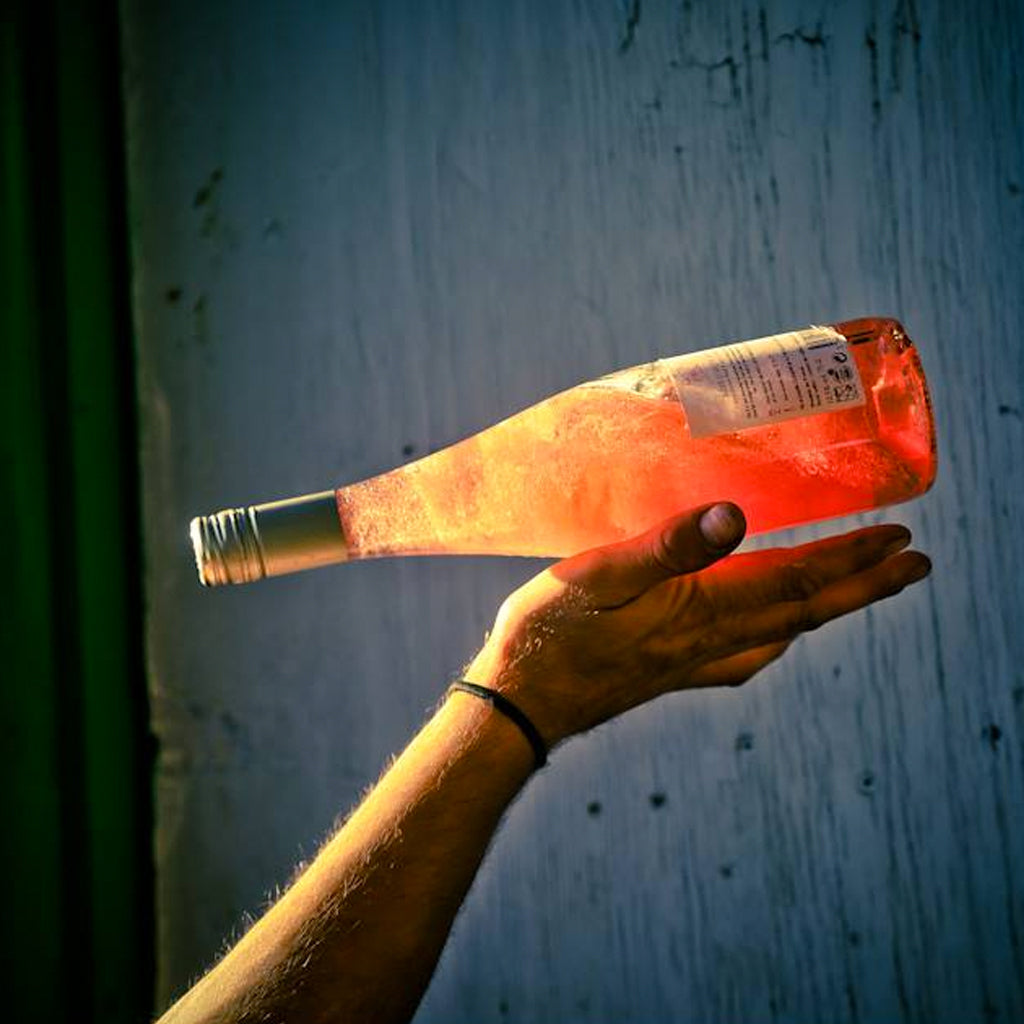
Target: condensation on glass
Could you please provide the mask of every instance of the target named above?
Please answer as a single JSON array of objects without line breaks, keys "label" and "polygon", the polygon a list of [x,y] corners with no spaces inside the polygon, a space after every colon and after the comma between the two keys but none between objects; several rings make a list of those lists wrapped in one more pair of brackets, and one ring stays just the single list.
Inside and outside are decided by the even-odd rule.
[{"label": "condensation on glass", "polygon": [[201,580],[206,584],[237,583],[353,559],[418,554],[474,554],[560,556],[634,535],[674,513],[712,501],[731,500],[742,506],[753,534],[903,502],[924,493],[934,481],[937,456],[931,404],[919,355],[899,321],[873,317],[807,329],[631,367],[557,394],[452,446],[367,480],[298,498],[228,510],[192,520],[191,533]]}]

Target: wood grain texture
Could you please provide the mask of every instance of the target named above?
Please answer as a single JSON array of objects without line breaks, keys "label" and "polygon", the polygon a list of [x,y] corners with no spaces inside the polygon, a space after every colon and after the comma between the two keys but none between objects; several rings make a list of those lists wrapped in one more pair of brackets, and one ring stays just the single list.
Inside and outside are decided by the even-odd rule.
[{"label": "wood grain texture", "polygon": [[517,560],[418,560],[357,564],[219,593],[197,587],[184,534],[190,515],[355,480],[453,441],[565,385],[657,355],[868,313],[900,315],[920,345],[937,407],[941,465],[934,491],[890,516],[908,523],[936,565],[928,585],[812,636],[743,692],[675,696],[563,746],[511,810],[455,929],[418,1021],[1006,1021],[1024,1018],[1024,589],[1021,581],[1024,468],[1024,7],[1007,2],[681,3],[632,0],[334,4],[124,1],[126,86],[143,448],[150,682],[159,757],[157,837],[161,1003],[181,988],[317,842],[412,731],[480,639],[503,595],[538,566]]}]

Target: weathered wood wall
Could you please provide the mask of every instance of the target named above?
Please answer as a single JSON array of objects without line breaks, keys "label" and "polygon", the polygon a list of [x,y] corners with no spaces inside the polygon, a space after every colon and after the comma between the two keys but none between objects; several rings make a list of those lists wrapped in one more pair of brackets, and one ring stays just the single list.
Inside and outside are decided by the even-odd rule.
[{"label": "weathered wood wall", "polygon": [[514,560],[412,560],[354,565],[220,593],[197,586],[184,533],[191,514],[358,479],[454,440],[562,386],[657,355],[865,313],[897,313],[918,340],[933,384],[941,447],[940,480],[926,499],[896,511],[936,562],[927,586],[802,641],[783,663],[742,692],[677,696],[566,745],[514,806],[471,894],[419,1016],[419,1021],[960,1021],[1024,1019],[1024,587],[1024,396],[1024,5],[886,0],[834,3],[571,0],[321,3],[124,1],[127,108],[147,538],[150,686],[159,753],[157,832],[160,1002],[182,987],[318,841],[413,730],[481,638],[501,597],[538,566]]}]

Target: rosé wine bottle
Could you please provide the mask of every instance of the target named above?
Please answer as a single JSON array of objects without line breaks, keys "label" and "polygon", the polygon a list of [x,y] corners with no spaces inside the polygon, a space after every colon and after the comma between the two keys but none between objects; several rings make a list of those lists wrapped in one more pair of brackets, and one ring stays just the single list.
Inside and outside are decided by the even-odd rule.
[{"label": "ros\u00e9 wine bottle", "polygon": [[717,500],[734,500],[744,511],[752,534],[906,501],[927,491],[936,472],[935,433],[926,382],[916,349],[897,320],[873,317],[802,330],[639,365],[566,390],[443,450],[370,479],[304,497],[225,511],[193,520],[190,531],[203,584],[237,583],[347,560],[413,554],[474,554],[562,556],[634,535],[676,512]]}]

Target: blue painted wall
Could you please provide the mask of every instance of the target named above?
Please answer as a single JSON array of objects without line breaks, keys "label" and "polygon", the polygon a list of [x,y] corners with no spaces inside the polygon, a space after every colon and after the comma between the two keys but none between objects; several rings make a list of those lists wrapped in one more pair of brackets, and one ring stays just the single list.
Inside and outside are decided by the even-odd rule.
[{"label": "blue painted wall", "polygon": [[612,2],[147,3],[125,0],[123,11],[146,546],[150,693],[160,747],[157,832],[159,1001],[171,999],[320,840],[410,734],[481,639],[502,596],[538,566],[517,560],[429,559],[351,565],[220,593],[198,589],[185,536],[191,515],[360,479],[457,439],[561,387],[653,356],[869,313],[898,315],[918,341],[933,387],[941,454],[939,482],[925,499],[886,515],[908,523],[936,564],[927,586],[801,641],[784,661],[742,692],[675,696],[565,745],[512,809],[462,914],[418,1020],[960,1021],[1024,1017],[1024,828],[1022,515],[1024,511],[1024,280],[1024,11],[1018,3],[875,0],[837,4]]}]

